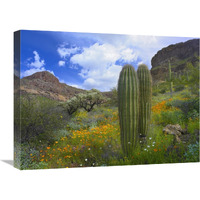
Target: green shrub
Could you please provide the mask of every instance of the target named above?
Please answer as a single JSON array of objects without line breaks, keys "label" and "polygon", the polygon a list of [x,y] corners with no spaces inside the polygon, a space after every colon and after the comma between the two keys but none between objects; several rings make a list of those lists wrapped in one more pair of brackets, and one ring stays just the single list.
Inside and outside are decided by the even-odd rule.
[{"label": "green shrub", "polygon": [[59,104],[62,105],[65,110],[66,110],[69,115],[71,115],[75,112],[77,111],[80,106],[80,105],[79,101],[77,97],[72,97],[72,98],[68,100],[69,101]]},{"label": "green shrub", "polygon": [[153,92],[152,94],[153,96],[157,96],[158,94],[158,92]]},{"label": "green shrub", "polygon": [[80,107],[84,109],[88,112],[89,112],[93,109],[95,105],[99,105],[106,101],[106,99],[102,94],[101,92],[95,89],[91,89],[93,90],[88,91],[85,93],[81,93],[76,96],[76,97],[78,100]]},{"label": "green shrub", "polygon": [[20,112],[20,120],[16,122],[16,126],[20,128],[20,137],[18,137],[22,143],[27,142],[31,143],[32,142],[36,145],[39,143],[49,143],[53,142],[53,131],[57,130],[64,126],[63,119],[63,114],[59,112],[56,108],[58,103],[52,100],[51,100],[44,97],[22,97],[21,99]]},{"label": "green shrub", "polygon": [[62,138],[63,137],[67,137],[71,136],[71,133],[66,129],[62,129],[54,131],[54,136],[55,140],[58,140]]},{"label": "green shrub", "polygon": [[185,89],[185,86],[183,85],[178,85],[174,86],[174,91],[176,92],[181,91]]},{"label": "green shrub", "polygon": [[189,162],[199,162],[199,142],[194,143],[196,144],[190,144],[188,145],[188,149],[184,156],[185,156],[186,161]]},{"label": "green shrub", "polygon": [[159,90],[159,93],[163,94],[166,93],[167,90],[164,88],[163,88]]},{"label": "green shrub", "polygon": [[117,106],[118,104],[118,95],[117,88],[115,87],[111,89],[111,97],[109,103],[111,106]]},{"label": "green shrub", "polygon": [[199,131],[199,120],[197,117],[196,120],[192,120],[191,117],[188,123],[187,131],[192,134],[193,134],[197,131]]},{"label": "green shrub", "polygon": [[187,91],[183,91],[181,94],[182,97],[185,98],[191,98],[191,93]]},{"label": "green shrub", "polygon": [[199,116],[199,99],[195,98],[196,99],[180,100],[173,100],[171,103],[171,105],[178,108],[183,112],[184,116],[185,119],[183,120],[187,121],[191,116],[191,118],[195,118]]},{"label": "green shrub", "polygon": [[182,124],[183,122],[183,115],[182,111],[178,110],[174,110],[176,111],[163,111],[159,114],[155,114],[154,117],[155,123],[158,124],[163,124],[161,125],[165,126],[169,124]]}]

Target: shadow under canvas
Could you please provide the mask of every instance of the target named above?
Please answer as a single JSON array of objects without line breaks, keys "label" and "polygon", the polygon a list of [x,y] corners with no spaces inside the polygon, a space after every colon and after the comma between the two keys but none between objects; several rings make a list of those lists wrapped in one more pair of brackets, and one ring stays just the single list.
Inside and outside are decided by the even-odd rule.
[{"label": "shadow under canvas", "polygon": [[12,166],[13,166],[14,162],[13,160],[2,160],[2,162],[4,162]]}]

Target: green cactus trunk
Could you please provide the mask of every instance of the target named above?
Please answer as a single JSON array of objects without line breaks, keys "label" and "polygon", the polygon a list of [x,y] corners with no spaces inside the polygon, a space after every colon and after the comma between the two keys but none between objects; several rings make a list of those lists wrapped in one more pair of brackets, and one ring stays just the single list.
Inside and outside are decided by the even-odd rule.
[{"label": "green cactus trunk", "polygon": [[136,146],[138,134],[138,123],[139,105],[138,107],[139,99],[138,82],[137,75],[134,69],[131,65],[125,65],[122,70],[119,77],[118,84],[118,101],[119,105],[118,107],[119,111],[120,131],[121,143],[123,152],[125,156],[131,156],[134,148]]},{"label": "green cactus trunk", "polygon": [[169,60],[169,84],[171,97],[172,97],[173,87],[172,77],[171,66],[170,61]]},{"label": "green cactus trunk", "polygon": [[143,143],[145,143],[147,134],[149,129],[150,122],[151,116],[151,108],[152,90],[152,78],[149,70],[147,66],[143,64],[140,64],[138,68],[137,73],[139,84],[139,121],[138,132],[140,136],[140,141]]},{"label": "green cactus trunk", "polygon": [[186,72],[186,78],[188,82],[189,80],[189,74],[187,70]]}]

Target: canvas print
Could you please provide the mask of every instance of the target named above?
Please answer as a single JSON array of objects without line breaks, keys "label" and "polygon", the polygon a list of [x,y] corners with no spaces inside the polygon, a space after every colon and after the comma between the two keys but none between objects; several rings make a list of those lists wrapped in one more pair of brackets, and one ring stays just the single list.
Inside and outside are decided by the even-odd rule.
[{"label": "canvas print", "polygon": [[22,30],[14,32],[14,167],[21,169],[38,169],[109,166],[173,163],[199,162],[199,38],[186,37],[142,36],[111,34],[85,33]]}]

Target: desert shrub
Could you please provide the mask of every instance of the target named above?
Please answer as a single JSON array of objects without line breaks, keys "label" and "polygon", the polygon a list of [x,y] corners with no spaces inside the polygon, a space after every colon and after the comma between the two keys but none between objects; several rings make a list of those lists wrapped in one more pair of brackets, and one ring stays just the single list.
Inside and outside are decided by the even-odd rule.
[{"label": "desert shrub", "polygon": [[82,128],[87,128],[91,126],[95,126],[94,125],[96,121],[96,119],[92,116],[91,111],[89,116],[89,113],[86,111],[81,109],[77,111],[67,123],[67,129],[70,130],[78,130]]},{"label": "desert shrub", "polygon": [[66,129],[62,129],[54,131],[54,139],[57,140],[61,139],[63,137],[70,137],[71,135],[71,133],[65,128]]},{"label": "desert shrub", "polygon": [[188,149],[186,153],[185,154],[185,158],[187,162],[198,162],[199,160],[199,142],[194,143],[196,144],[190,144],[188,145]]},{"label": "desert shrub", "polygon": [[60,129],[64,125],[63,120],[62,121],[63,116],[60,112],[56,112],[56,108],[57,104],[55,101],[42,97],[22,97],[21,99],[20,112],[20,119],[19,124],[16,125],[21,129],[20,133],[21,135],[20,136],[21,142],[26,142],[31,143],[32,141],[36,145],[39,143],[48,143],[53,142],[53,131]]},{"label": "desert shrub", "polygon": [[153,92],[152,94],[153,96],[157,96],[158,94],[158,92]]},{"label": "desert shrub", "polygon": [[184,114],[185,120],[187,121],[190,117],[195,118],[199,116],[199,99],[197,98],[193,99],[181,100],[173,100],[171,103],[171,105],[180,109]]},{"label": "desert shrub", "polygon": [[197,131],[199,131],[199,118],[197,118],[193,120],[191,119],[193,118],[189,118],[188,126],[187,129],[189,133],[193,134]]},{"label": "desert shrub", "polygon": [[75,112],[76,112],[79,107],[80,107],[80,103],[77,97],[73,97],[66,102],[59,104],[63,106],[62,107],[66,110],[69,115],[71,115]]},{"label": "desert shrub", "polygon": [[178,110],[173,111],[169,110],[170,111],[161,111],[161,113],[159,114],[154,114],[153,117],[156,124],[163,124],[161,125],[165,126],[169,124],[182,124],[183,120],[183,115],[182,111]]},{"label": "desert shrub", "polygon": [[[29,169],[42,169],[47,168],[47,164],[43,162],[38,162],[38,159],[37,159],[40,155],[40,150],[33,147],[29,144],[27,143],[23,143],[21,144],[17,142],[15,143],[14,154],[14,166],[22,170]],[[44,146],[40,146],[40,148],[44,148]]]},{"label": "desert shrub", "polygon": [[86,124],[82,124],[78,123],[74,120],[67,123],[67,130],[78,130],[82,128],[86,128],[88,126]]},{"label": "desert shrub", "polygon": [[181,94],[182,97],[185,98],[190,98],[191,97],[191,93],[187,91],[183,91]]},{"label": "desert shrub", "polygon": [[118,95],[117,88],[115,87],[111,89],[111,97],[109,101],[109,105],[116,106],[118,106]]},{"label": "desert shrub", "polygon": [[91,89],[93,90],[88,91],[85,93],[79,93],[76,97],[78,100],[80,107],[84,109],[88,112],[90,112],[94,107],[96,105],[98,106],[99,105],[106,101],[106,99],[102,94],[101,92],[95,89]]},{"label": "desert shrub", "polygon": [[187,68],[189,71],[189,78],[188,85],[191,92],[195,95],[199,96],[199,66],[197,65],[198,66],[193,66],[192,63],[187,63]]},{"label": "desert shrub", "polygon": [[163,88],[159,90],[159,93],[163,94],[166,93],[167,89],[166,91],[166,88]]},{"label": "desert shrub", "polygon": [[90,112],[88,112],[82,109],[80,109],[75,113],[73,114],[71,118],[67,123],[67,129],[70,130],[75,130],[88,128],[95,127],[101,124],[106,124],[112,118],[115,113],[116,109],[117,111],[116,107],[112,109],[110,109],[99,106],[100,107],[96,107]]},{"label": "desert shrub", "polygon": [[174,91],[176,92],[181,91],[185,89],[185,86],[183,85],[178,85],[174,86]]}]

